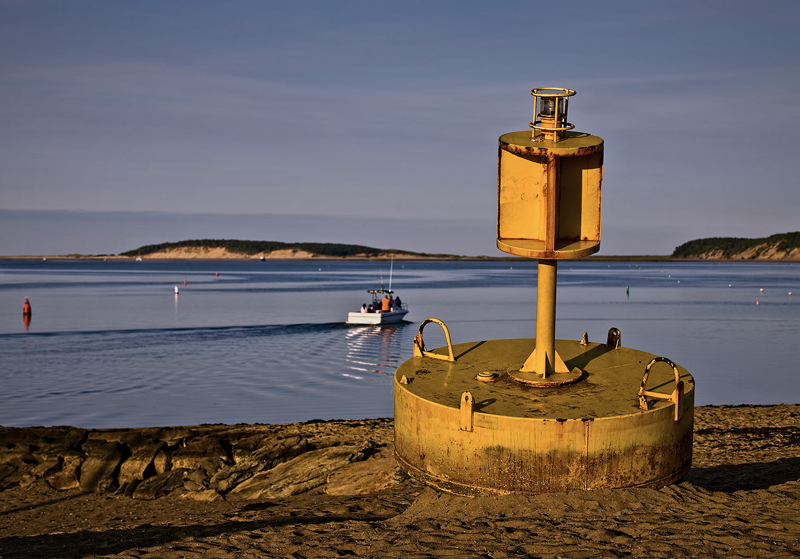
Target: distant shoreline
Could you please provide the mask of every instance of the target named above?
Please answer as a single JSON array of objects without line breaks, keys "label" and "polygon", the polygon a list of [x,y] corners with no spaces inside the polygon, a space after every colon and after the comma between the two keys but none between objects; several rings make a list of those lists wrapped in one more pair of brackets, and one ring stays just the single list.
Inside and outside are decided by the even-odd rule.
[{"label": "distant shoreline", "polygon": [[[263,262],[272,261],[387,261],[391,259],[402,261],[450,261],[525,262],[535,260],[530,258],[493,256],[461,256],[457,255],[445,256],[418,256],[389,255],[369,257],[362,256],[344,257],[314,256],[287,256],[267,258]],[[734,259],[712,258],[674,258],[669,255],[618,255],[600,256],[595,255],[576,260],[602,262],[686,262],[771,263],[799,263],[800,259]],[[31,255],[10,256],[0,255],[0,260],[51,261],[136,261],[136,257],[112,255]],[[192,261],[215,262],[238,261],[262,261],[257,257],[243,257],[206,258],[198,257],[159,257],[145,256],[142,261],[164,261],[187,262]],[[566,260],[563,262],[574,262],[575,260]]]},{"label": "distant shoreline", "polygon": [[[106,260],[204,261],[214,262],[233,261],[338,261],[343,260],[366,261],[483,261],[518,262],[534,260],[517,256],[471,256],[437,253],[425,253],[391,249],[383,249],[361,245],[336,243],[261,241],[230,239],[194,239],[143,246],[114,255],[103,254],[95,255],[87,254],[0,256],[0,260]],[[757,239],[719,237],[699,239],[685,243],[668,255],[594,255],[586,257],[587,261],[604,262],[800,262],[800,231],[779,234]]]}]

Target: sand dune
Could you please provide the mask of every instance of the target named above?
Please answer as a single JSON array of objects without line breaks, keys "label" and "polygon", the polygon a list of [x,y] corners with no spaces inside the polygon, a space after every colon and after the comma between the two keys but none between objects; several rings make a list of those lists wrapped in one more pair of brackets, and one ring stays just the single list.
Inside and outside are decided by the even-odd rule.
[{"label": "sand dune", "polygon": [[231,252],[224,248],[218,247],[214,248],[202,247],[185,247],[177,249],[168,249],[148,254],[143,259],[178,260],[241,260],[245,259],[258,260],[262,257],[266,259],[279,259],[283,260],[292,259],[310,259],[315,257],[310,253],[305,251],[295,250],[278,250],[264,253],[260,253],[249,255],[237,252]]}]

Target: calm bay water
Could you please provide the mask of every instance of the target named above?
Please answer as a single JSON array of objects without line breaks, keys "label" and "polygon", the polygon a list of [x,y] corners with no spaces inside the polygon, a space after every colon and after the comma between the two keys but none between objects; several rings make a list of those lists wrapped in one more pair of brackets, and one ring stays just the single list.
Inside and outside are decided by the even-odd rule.
[{"label": "calm bay water", "polygon": [[[125,427],[208,423],[279,423],[315,419],[383,417],[393,415],[392,373],[409,356],[420,321],[433,316],[445,321],[455,342],[535,336],[536,262],[395,262],[391,285],[411,309],[404,324],[380,327],[345,326],[346,313],[367,301],[366,289],[389,284],[388,262],[117,262],[0,260],[0,424],[18,426],[67,424],[82,427]],[[587,330],[590,341],[604,341],[609,327],[621,329],[623,345],[670,358],[693,373],[697,386],[696,405],[800,403],[800,369],[795,358],[800,341],[800,263],[615,263],[578,261],[559,263],[556,337],[576,340]],[[427,347],[445,345],[439,330],[431,326],[424,331]],[[34,313],[27,330],[22,318],[22,302],[29,297]]]}]

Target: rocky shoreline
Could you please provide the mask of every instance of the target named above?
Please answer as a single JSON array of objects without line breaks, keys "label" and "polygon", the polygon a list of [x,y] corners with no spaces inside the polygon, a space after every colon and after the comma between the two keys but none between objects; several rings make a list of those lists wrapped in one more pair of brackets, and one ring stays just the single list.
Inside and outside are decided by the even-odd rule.
[{"label": "rocky shoreline", "polygon": [[627,488],[527,496],[465,498],[438,493],[405,476],[392,458],[393,420],[319,421],[282,425],[206,425],[187,427],[88,430],[69,427],[0,428],[0,558],[11,559],[26,557],[157,557],[165,559],[211,557],[342,557],[618,557],[622,556],[789,557],[800,555],[800,405],[696,407],[693,467],[681,482],[661,489]]},{"label": "rocky shoreline", "polygon": [[79,490],[84,493],[107,493],[145,500],[160,498],[173,493],[197,500],[210,501],[224,499],[245,500],[286,497],[311,491],[320,491],[330,494],[357,494],[376,491],[397,483],[406,477],[392,459],[392,421],[387,418],[357,421],[323,421],[278,425],[204,425],[189,427],[90,430],[71,427],[0,427],[0,490],[42,484],[55,491]]}]

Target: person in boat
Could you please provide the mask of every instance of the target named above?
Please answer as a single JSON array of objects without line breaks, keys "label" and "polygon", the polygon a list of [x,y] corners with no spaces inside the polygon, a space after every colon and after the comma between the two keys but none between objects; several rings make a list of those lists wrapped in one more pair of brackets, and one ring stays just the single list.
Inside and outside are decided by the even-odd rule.
[{"label": "person in boat", "polygon": [[386,294],[381,302],[381,308],[382,312],[389,312],[391,309],[391,299],[388,294]]},{"label": "person in boat", "polygon": [[362,304],[361,311],[359,311],[363,314],[367,313],[367,306],[366,304]]},{"label": "person in boat", "polygon": [[399,296],[394,299],[394,307],[398,310],[400,310],[402,308],[402,304]]},{"label": "person in boat", "polygon": [[367,313],[374,313],[375,311],[373,305],[374,304],[370,304],[368,308],[367,309]]}]

